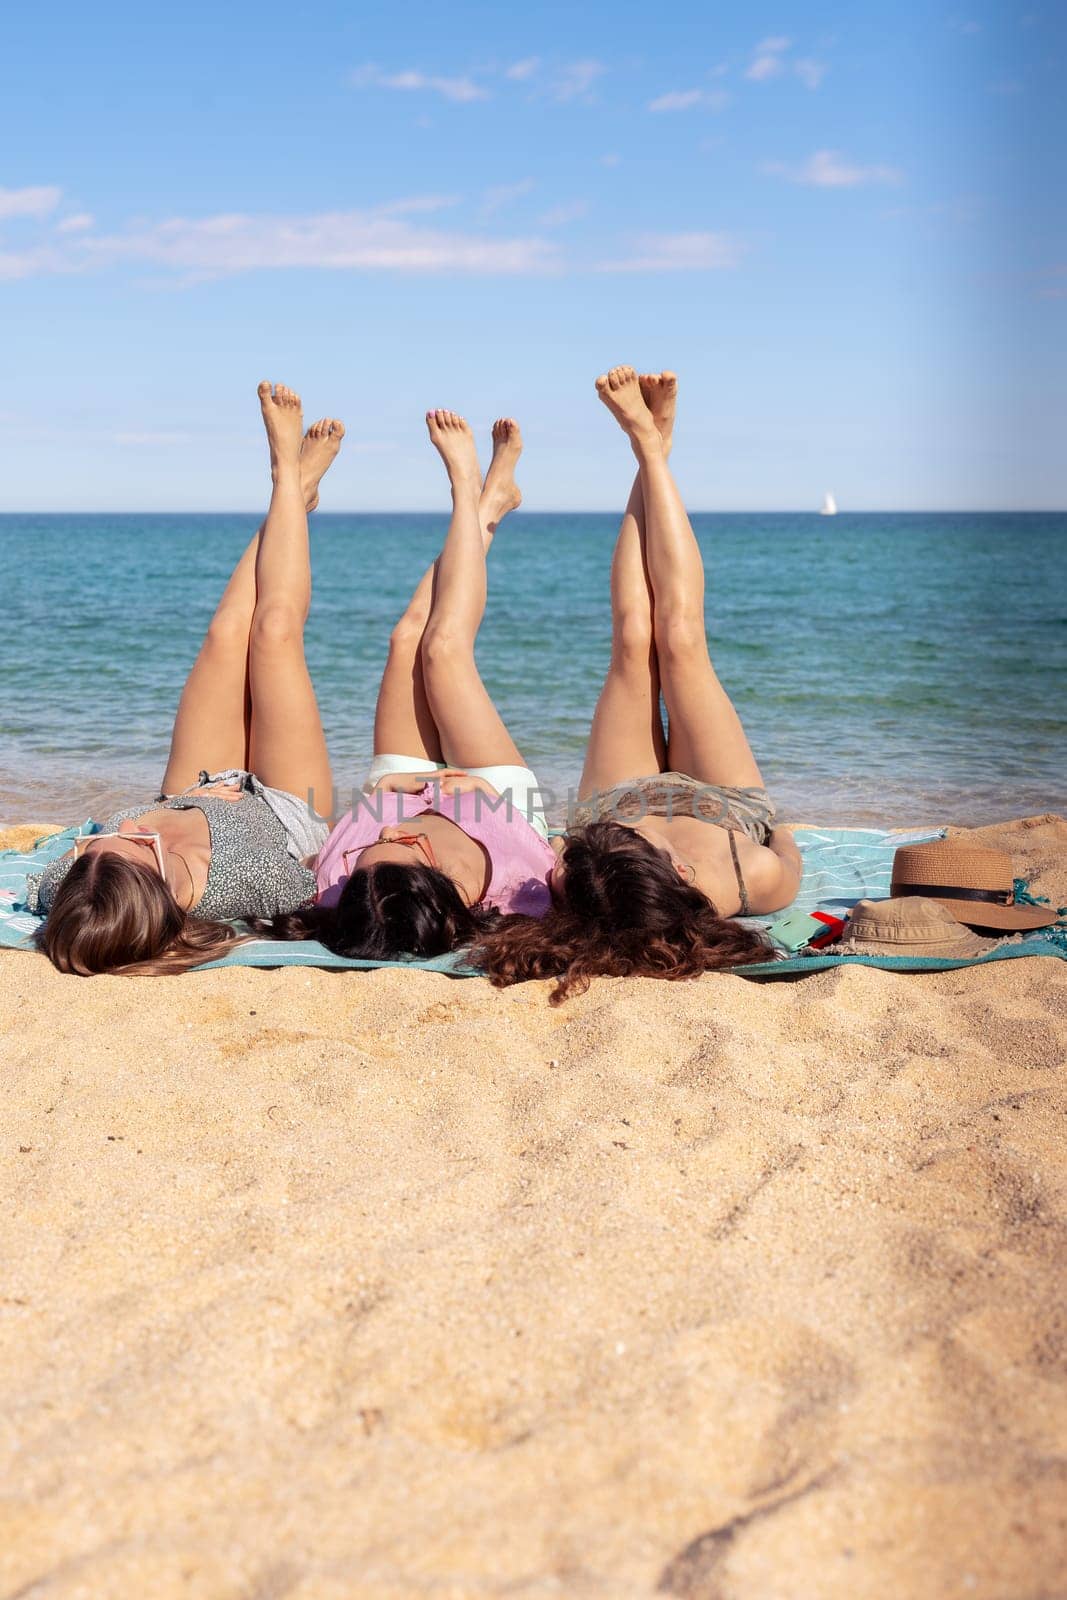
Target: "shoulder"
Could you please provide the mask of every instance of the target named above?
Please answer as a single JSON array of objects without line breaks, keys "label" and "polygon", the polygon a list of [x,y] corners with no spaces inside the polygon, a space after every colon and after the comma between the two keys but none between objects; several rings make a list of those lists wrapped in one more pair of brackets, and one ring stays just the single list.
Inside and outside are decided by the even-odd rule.
[{"label": "shoulder", "polygon": [[795,900],[800,884],[800,873],[796,865],[767,847],[749,842],[749,849],[741,856],[752,915],[761,915],[785,909]]}]

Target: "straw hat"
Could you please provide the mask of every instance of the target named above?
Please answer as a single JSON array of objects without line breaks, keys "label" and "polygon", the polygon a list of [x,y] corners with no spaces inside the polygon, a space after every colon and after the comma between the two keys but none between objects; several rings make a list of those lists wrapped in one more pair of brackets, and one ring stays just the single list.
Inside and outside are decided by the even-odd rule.
[{"label": "straw hat", "polygon": [[973,959],[994,947],[997,941],[983,938],[962,927],[940,901],[917,896],[878,901],[862,900],[855,906],[842,938],[829,949],[831,954],[918,956],[951,959]]},{"label": "straw hat", "polygon": [[898,848],[893,859],[891,897],[921,896],[940,902],[957,922],[979,927],[1013,931],[1047,926],[1058,921],[1055,909],[1015,904],[1012,858],[1005,852],[960,841],[946,839]]}]

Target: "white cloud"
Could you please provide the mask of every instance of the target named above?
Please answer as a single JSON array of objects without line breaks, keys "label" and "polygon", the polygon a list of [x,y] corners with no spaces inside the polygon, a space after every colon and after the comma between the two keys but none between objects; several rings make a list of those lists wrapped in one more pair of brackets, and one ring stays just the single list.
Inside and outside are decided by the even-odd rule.
[{"label": "white cloud", "polygon": [[587,100],[591,98],[590,92],[595,82],[605,73],[606,69],[603,64],[595,60],[583,60],[569,64],[560,70],[553,82],[551,91],[554,99],[562,103],[578,100]]},{"label": "white cloud", "polygon": [[822,150],[816,152],[798,168],[781,163],[765,163],[762,168],[765,173],[783,177],[794,183],[823,188],[850,188],[873,184],[899,184],[904,176],[899,169],[886,165],[863,166],[848,162],[836,151]]},{"label": "white cloud", "polygon": [[648,111],[655,113],[678,112],[701,106],[716,111],[721,111],[729,104],[732,98],[728,92],[721,90],[690,89],[690,90],[667,92],[648,103]]},{"label": "white cloud", "polygon": [[78,233],[22,253],[0,254],[0,279],[101,270],[126,264],[154,268],[177,275],[184,284],[257,271],[295,268],[348,271],[387,270],[400,273],[537,274],[559,270],[558,247],[538,237],[491,237],[418,225],[404,216],[447,203],[431,197],[397,202],[372,210],[293,215],[233,214],[194,219],[175,218],[109,235]]},{"label": "white cloud", "polygon": [[59,205],[62,190],[54,186],[38,186],[15,189],[0,188],[0,219],[19,217],[41,217],[49,215]]},{"label": "white cloud", "polygon": [[505,70],[505,78],[514,81],[527,81],[536,73],[540,65],[540,57],[531,57],[516,62]]},{"label": "white cloud", "polygon": [[66,270],[59,252],[51,248],[43,247],[20,252],[0,252],[0,281],[12,281]]},{"label": "white cloud", "polygon": [[790,46],[790,38],[783,36],[773,36],[763,40],[756,46],[753,59],[744,74],[747,79],[759,82],[781,75],[785,69],[783,59]]},{"label": "white cloud", "polygon": [[93,227],[95,219],[91,214],[82,212],[68,216],[59,221],[56,225],[57,232],[62,233],[82,232]]},{"label": "white cloud", "polygon": [[745,78],[754,81],[761,82],[780,75],[784,69],[781,58],[776,55],[763,55],[756,58],[745,71]]},{"label": "white cloud", "polygon": [[672,235],[643,235],[635,241],[636,254],[627,258],[599,263],[599,270],[606,272],[656,272],[705,271],[736,267],[739,263],[746,249],[740,239],[725,233],[697,232]]},{"label": "white cloud", "polygon": [[468,76],[452,77],[424,73],[413,69],[387,74],[374,65],[367,65],[352,73],[352,81],[356,87],[371,87],[404,92],[431,92],[455,103],[468,103],[489,98],[489,91]]},{"label": "white cloud", "polygon": [[534,178],[528,178],[511,183],[495,186],[488,189],[484,193],[480,210],[481,217],[485,219],[532,191],[536,186]]},{"label": "white cloud", "polygon": [[799,58],[793,64],[793,70],[808,89],[813,91],[818,89],[828,70],[826,64],[811,58]]},{"label": "white cloud", "polygon": [[757,56],[750,67],[745,68],[745,77],[752,78],[752,83],[765,83],[768,78],[779,78],[784,70],[781,56]]},{"label": "white cloud", "polygon": [[582,200],[577,200],[572,202],[561,204],[545,212],[537,219],[540,226],[550,228],[561,227],[572,221],[578,220],[586,215],[588,211],[588,203]]},{"label": "white cloud", "polygon": [[703,98],[703,91],[699,89],[681,91],[673,91],[662,94],[648,103],[648,110],[655,113],[670,112],[685,110],[700,104]]}]

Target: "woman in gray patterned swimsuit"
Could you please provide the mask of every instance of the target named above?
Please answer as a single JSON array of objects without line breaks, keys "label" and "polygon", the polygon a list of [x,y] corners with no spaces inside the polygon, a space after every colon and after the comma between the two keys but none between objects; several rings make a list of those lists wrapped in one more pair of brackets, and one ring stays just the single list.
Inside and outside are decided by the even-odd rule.
[{"label": "woman in gray patterned swimsuit", "polygon": [[300,398],[285,387],[261,383],[258,392],[270,449],[273,490],[267,516],[230,578],[180,698],[161,792],[152,805],[121,810],[107,819],[100,834],[88,836],[29,883],[29,905],[48,914],[36,942],[60,970],[84,975],[100,972],[157,973],[181,971],[220,955],[236,935],[228,921],[293,911],[316,893],[310,863],[327,836],[333,785],[324,734],[304,655],[303,634],[311,593],[307,514],[318,503],[318,482],[336,455],[345,429],[333,418],[314,423],[303,440]]},{"label": "woman in gray patterned swimsuit", "polygon": [[[687,977],[708,969],[767,959],[761,936],[733,920],[740,915],[775,911],[792,903],[800,883],[800,856],[789,832],[773,827],[775,812],[739,718],[709,661],[704,613],[704,573],[700,552],[668,465],[676,402],[676,380],[671,373],[640,377],[623,366],[596,380],[598,393],[629,438],[639,467],[616,545],[611,578],[613,637],[611,664],[593,718],[577,809],[550,880],[555,906],[538,926],[511,919],[488,936],[481,954],[494,981],[503,984],[529,977],[558,976],[554,1002],[585,985],[593,974]],[[661,694],[669,717],[669,734],[665,734],[660,708]]]}]

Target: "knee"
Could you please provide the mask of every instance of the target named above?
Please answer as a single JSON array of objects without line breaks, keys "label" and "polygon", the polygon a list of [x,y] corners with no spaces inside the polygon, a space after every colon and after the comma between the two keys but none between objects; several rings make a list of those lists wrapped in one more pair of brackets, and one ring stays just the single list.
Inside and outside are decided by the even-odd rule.
[{"label": "knee", "polygon": [[613,625],[613,662],[625,671],[635,670],[647,675],[653,646],[653,628],[651,614],[647,608],[637,608],[632,611],[626,610],[616,614]]},{"label": "knee", "polygon": [[448,626],[430,622],[422,636],[422,656],[424,671],[428,676],[447,672],[461,662],[470,658],[472,652],[470,642]]},{"label": "knee", "polygon": [[209,624],[206,637],[207,646],[213,651],[229,653],[247,648],[250,628],[248,612],[242,608],[226,606],[217,611]]},{"label": "knee", "polygon": [[251,632],[251,645],[254,650],[269,650],[288,649],[303,639],[303,617],[297,609],[284,603],[272,602],[257,609],[254,615]]},{"label": "knee", "polygon": [[683,663],[688,661],[706,659],[708,654],[705,624],[702,612],[686,606],[668,608],[664,614],[657,613],[655,631],[657,649],[662,661]]},{"label": "knee", "polygon": [[418,649],[423,637],[425,626],[425,619],[418,619],[405,614],[395,625],[390,635],[389,644],[390,653],[405,655],[413,655]]}]

